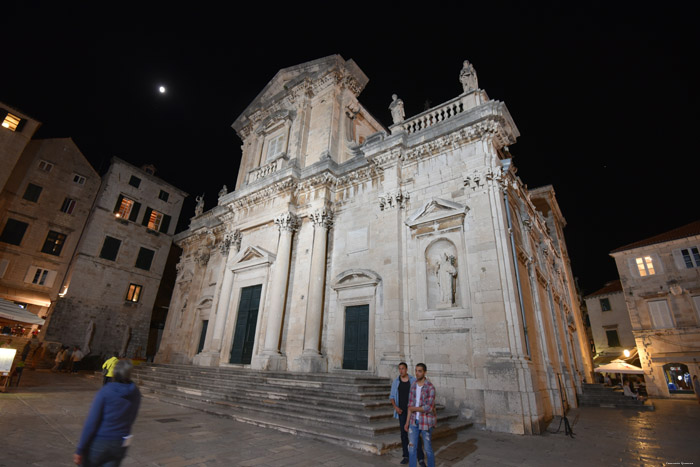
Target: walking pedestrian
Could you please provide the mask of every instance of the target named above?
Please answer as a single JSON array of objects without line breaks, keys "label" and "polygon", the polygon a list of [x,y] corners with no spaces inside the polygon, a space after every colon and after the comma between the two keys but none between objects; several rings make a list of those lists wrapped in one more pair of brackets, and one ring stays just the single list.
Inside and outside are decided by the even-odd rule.
[{"label": "walking pedestrian", "polygon": [[692,381],[694,392],[699,404],[700,404],[700,382],[697,375],[693,375]]},{"label": "walking pedestrian", "polygon": [[139,410],[141,395],[135,384],[131,381],[132,363],[125,359],[117,362],[114,368],[114,381],[102,387],[95,397],[92,404],[73,458],[75,464],[88,467],[101,466],[116,467],[120,465],[132,440],[131,429]]},{"label": "walking pedestrian", "polygon": [[80,368],[81,360],[83,359],[84,355],[79,346],[76,346],[73,351],[71,358],[71,364],[70,373],[78,373]]},{"label": "walking pedestrian", "polygon": [[116,352],[112,354],[113,356],[105,361],[102,366],[103,372],[103,386],[109,382],[113,380],[113,373],[114,367],[119,360],[117,356]]},{"label": "walking pedestrian", "polygon": [[435,467],[435,461],[432,446],[432,432],[436,425],[436,418],[435,404],[436,390],[432,383],[426,378],[427,368],[424,363],[418,363],[415,368],[415,374],[416,380],[411,384],[408,406],[408,415],[405,428],[409,436],[409,467],[417,467],[417,447],[419,438],[422,439],[424,452],[428,467]]}]

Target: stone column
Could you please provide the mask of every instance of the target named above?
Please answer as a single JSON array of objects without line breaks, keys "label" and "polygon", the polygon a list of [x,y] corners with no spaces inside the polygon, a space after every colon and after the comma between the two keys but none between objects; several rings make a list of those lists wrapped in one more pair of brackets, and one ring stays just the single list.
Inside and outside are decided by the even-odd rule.
[{"label": "stone column", "polygon": [[286,357],[279,352],[279,344],[286,300],[290,263],[292,240],[293,234],[299,224],[297,216],[288,212],[275,218],[275,223],[279,226],[280,237],[272,280],[268,292],[271,296],[267,320],[263,351],[260,359],[256,359],[255,367],[270,370],[286,370]]},{"label": "stone column", "polygon": [[326,359],[320,354],[321,329],[323,314],[323,296],[326,271],[327,238],[329,229],[332,224],[332,211],[324,208],[314,212],[309,216],[314,226],[314,234],[310,275],[309,294],[308,299],[304,340],[304,349],[302,355],[302,371],[313,372],[323,372],[327,370]]},{"label": "stone column", "polygon": [[203,366],[218,366],[222,343],[222,339],[231,296],[234,274],[227,266],[225,266],[224,275],[216,311],[213,333],[211,339],[207,342],[202,352],[196,356],[196,363]]}]

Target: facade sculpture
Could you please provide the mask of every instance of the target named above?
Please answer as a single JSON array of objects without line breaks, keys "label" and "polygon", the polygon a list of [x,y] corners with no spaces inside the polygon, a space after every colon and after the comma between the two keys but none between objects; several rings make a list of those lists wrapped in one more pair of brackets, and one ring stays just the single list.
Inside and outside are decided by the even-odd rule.
[{"label": "facade sculpture", "polygon": [[[407,120],[395,95],[391,111],[394,124],[386,130],[357,100],[368,79],[354,61],[335,55],[281,70],[232,125],[244,144],[235,190],[219,200],[219,205],[193,218],[189,228],[174,239],[183,250],[175,292],[169,314],[156,362],[314,372],[361,370],[380,376],[391,376],[399,362],[425,362],[431,369],[431,380],[441,388],[439,401],[489,429],[519,433],[540,433],[548,420],[562,410],[562,393],[572,406],[583,380],[591,374],[590,354],[580,339],[583,328],[562,232],[564,221],[550,187],[530,192],[515,175],[507,148],[520,135],[505,106],[478,88]],[[240,248],[224,248],[233,232],[240,232]],[[202,251],[211,252],[206,262],[199,260]],[[527,230],[522,219],[531,219]]]}]

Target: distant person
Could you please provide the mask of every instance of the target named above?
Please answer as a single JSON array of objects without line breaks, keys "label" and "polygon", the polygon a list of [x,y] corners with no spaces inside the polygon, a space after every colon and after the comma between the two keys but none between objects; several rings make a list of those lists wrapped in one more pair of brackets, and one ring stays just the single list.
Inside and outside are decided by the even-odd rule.
[{"label": "distant person", "polygon": [[[408,374],[407,364],[402,362],[398,365],[399,375],[392,383],[390,396],[390,400],[394,409],[394,418],[398,418],[400,426],[403,455],[401,464],[408,464],[409,460],[409,446],[408,433],[405,428],[408,412],[408,402],[411,386],[416,378]],[[419,463],[424,464],[424,455],[422,447],[422,442],[419,441],[418,454],[417,456]]]},{"label": "distant person", "polygon": [[644,397],[639,395],[638,393],[634,392],[631,390],[629,381],[625,381],[623,387],[623,394],[626,396],[643,402],[645,399]]},{"label": "distant person", "polygon": [[131,430],[139,409],[141,399],[141,395],[135,384],[131,381],[132,363],[126,359],[117,361],[113,373],[113,382],[102,387],[93,401],[74,455],[74,464],[86,466],[119,466],[125,456],[132,439]]},{"label": "distant person", "polygon": [[70,373],[76,373],[80,370],[81,360],[83,359],[84,355],[79,346],[76,346],[73,351],[71,358],[71,366]]},{"label": "distant person", "polygon": [[113,380],[113,371],[115,366],[119,359],[116,352],[112,354],[113,356],[105,361],[102,366],[103,372],[103,386],[109,382]]},{"label": "distant person", "polygon": [[612,386],[612,381],[609,374],[606,374],[604,378],[604,385],[607,386]]},{"label": "distant person", "polygon": [[28,341],[24,346],[21,353],[21,359],[23,362],[26,361],[26,360],[31,349],[31,345],[29,341]]},{"label": "distant person", "polygon": [[14,374],[17,376],[16,387],[18,387],[20,383],[21,378],[25,365],[25,361],[20,359],[16,364]]},{"label": "distant person", "polygon": [[694,392],[699,404],[700,404],[700,382],[697,375],[693,375],[692,382]]},{"label": "distant person", "polygon": [[66,351],[65,346],[61,346],[61,347],[57,353],[54,360],[54,365],[51,370],[52,371],[60,371],[61,368],[66,355]]},{"label": "distant person", "polygon": [[426,377],[427,368],[425,364],[419,362],[415,368],[415,373],[416,379],[412,384],[410,390],[407,421],[405,427],[409,435],[409,467],[417,467],[417,449],[418,439],[422,438],[426,461],[428,467],[435,467],[435,461],[432,446],[431,434],[436,425],[435,399],[436,395],[436,391],[433,385]]}]

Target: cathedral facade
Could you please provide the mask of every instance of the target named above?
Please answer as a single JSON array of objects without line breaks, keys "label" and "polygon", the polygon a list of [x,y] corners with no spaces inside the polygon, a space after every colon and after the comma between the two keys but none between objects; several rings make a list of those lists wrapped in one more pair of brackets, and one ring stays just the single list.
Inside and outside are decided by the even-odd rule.
[{"label": "cathedral facade", "polygon": [[463,90],[457,97],[411,118],[405,118],[402,101],[394,95],[390,107],[394,124],[385,129],[357,100],[368,79],[355,62],[336,55],[280,70],[232,125],[243,142],[241,163],[234,191],[220,190],[217,206],[204,213],[201,198],[189,228],[174,238],[183,249],[177,280],[156,362],[308,372],[360,371],[381,376],[395,376],[398,362],[426,363],[430,380],[437,386],[438,401],[489,429],[517,433],[537,433],[565,405],[574,406],[583,381],[593,371],[562,230],[565,224],[551,186],[529,191],[516,175],[508,148],[520,135],[504,103],[490,99],[479,86],[473,65],[465,61],[454,88]]}]

